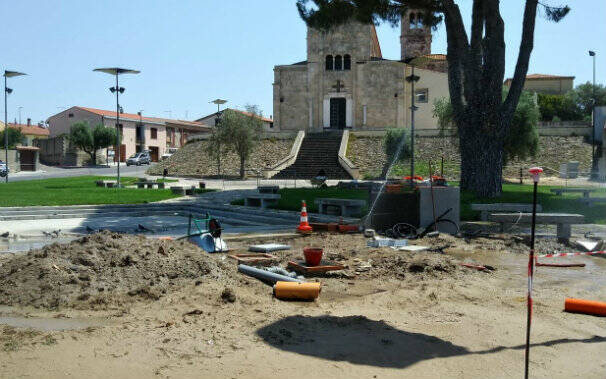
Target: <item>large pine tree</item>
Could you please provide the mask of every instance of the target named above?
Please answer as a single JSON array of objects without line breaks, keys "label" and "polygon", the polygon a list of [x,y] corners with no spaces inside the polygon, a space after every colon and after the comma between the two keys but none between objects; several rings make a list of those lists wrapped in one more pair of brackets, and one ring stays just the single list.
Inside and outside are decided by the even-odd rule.
[{"label": "large pine tree", "polygon": [[522,37],[513,79],[507,97],[503,99],[502,92],[505,70],[505,55],[504,22],[501,16],[499,0],[473,0],[469,37],[459,7],[454,0],[297,0],[297,6],[301,17],[311,27],[325,29],[353,20],[378,23],[384,20],[396,26],[402,15],[409,9],[421,10],[423,24],[435,26],[444,21],[447,36],[448,82],[455,123],[459,132],[461,160],[461,188],[472,191],[482,197],[495,197],[500,195],[502,190],[502,171],[504,159],[504,144],[509,132],[515,110],[521,95],[533,47],[535,23],[539,6],[548,20],[558,22],[570,11],[567,6],[552,7],[536,0],[526,0],[523,15]]}]

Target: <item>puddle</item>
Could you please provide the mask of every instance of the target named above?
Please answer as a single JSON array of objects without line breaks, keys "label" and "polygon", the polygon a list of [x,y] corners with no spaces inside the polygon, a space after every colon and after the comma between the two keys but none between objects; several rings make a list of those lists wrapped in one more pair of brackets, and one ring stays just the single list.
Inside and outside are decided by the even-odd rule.
[{"label": "puddle", "polygon": [[35,329],[41,331],[61,331],[82,329],[93,326],[98,326],[101,324],[98,320],[94,320],[71,318],[46,318],[34,317],[12,316],[0,316],[0,324],[2,324],[18,328],[26,328]]},{"label": "puddle", "polygon": [[31,249],[37,249],[56,242],[59,243],[67,243],[77,238],[77,237],[72,236],[70,237],[60,237],[56,238],[46,237],[33,238],[13,239],[0,239],[0,254],[27,251]]}]

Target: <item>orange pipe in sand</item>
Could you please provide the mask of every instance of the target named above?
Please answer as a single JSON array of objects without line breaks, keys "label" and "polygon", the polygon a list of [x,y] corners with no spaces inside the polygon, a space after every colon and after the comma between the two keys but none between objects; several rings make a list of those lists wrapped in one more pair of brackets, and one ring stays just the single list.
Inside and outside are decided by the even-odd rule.
[{"label": "orange pipe in sand", "polygon": [[571,298],[565,298],[565,311],[596,315],[606,316],[606,303],[597,301],[579,299]]},{"label": "orange pipe in sand", "polygon": [[274,286],[274,294],[277,299],[291,300],[295,299],[298,300],[313,300],[317,298],[321,290],[321,283],[306,283],[292,282],[278,281]]}]

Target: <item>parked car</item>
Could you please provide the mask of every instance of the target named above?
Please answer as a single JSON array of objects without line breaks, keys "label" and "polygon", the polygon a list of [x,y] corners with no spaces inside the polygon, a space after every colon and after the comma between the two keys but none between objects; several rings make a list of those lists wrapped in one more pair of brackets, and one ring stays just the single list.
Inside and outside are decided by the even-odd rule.
[{"label": "parked car", "polygon": [[6,177],[9,171],[6,164],[2,161],[0,159],[0,177]]},{"label": "parked car", "polygon": [[174,148],[170,147],[172,148],[168,148],[165,153],[161,156],[161,159],[164,160],[170,157],[178,151],[178,148]]},{"label": "parked car", "polygon": [[141,152],[133,154],[133,155],[126,160],[126,166],[135,165],[139,166],[143,164],[148,164],[148,166],[151,162],[151,158],[149,154],[149,152],[145,151],[146,152]]}]

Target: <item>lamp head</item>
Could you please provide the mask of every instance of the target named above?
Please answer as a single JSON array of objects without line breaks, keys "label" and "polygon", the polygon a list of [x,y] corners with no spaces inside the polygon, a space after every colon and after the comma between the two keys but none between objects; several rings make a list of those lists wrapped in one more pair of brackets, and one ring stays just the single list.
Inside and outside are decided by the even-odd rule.
[{"label": "lamp head", "polygon": [[110,87],[109,89],[111,93],[115,93],[116,92],[116,88],[114,87]]},{"label": "lamp head", "polygon": [[13,91],[12,89],[7,87],[6,89],[5,87],[5,90],[7,94],[11,94]]},{"label": "lamp head", "polygon": [[534,182],[537,183],[539,182],[539,177],[540,175],[543,171],[543,169],[539,167],[533,167],[529,169],[529,173],[532,175],[533,179]]},{"label": "lamp head", "polygon": [[124,87],[119,87],[118,91],[122,94],[123,92],[124,94],[125,88]]},{"label": "lamp head", "polygon": [[597,54],[595,52],[590,50],[589,52],[588,50],[589,56],[593,57]]}]

